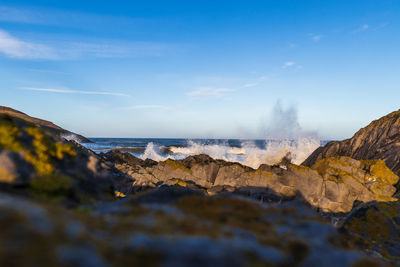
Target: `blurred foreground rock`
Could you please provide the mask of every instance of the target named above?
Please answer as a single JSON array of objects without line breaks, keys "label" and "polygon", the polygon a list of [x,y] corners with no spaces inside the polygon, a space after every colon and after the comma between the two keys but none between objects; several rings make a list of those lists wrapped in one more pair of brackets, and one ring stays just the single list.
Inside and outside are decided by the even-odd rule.
[{"label": "blurred foreground rock", "polygon": [[0,241],[3,245],[0,250],[0,266],[7,266],[364,266],[363,264],[386,264],[385,262],[369,258],[358,252],[349,242],[343,242],[343,237],[325,220],[312,210],[297,202],[288,202],[284,204],[267,205],[235,197],[214,197],[204,196],[195,191],[177,186],[163,186],[136,197],[131,197],[118,202],[68,210],[59,206],[33,201],[0,193],[0,222],[3,228],[0,232]]},{"label": "blurred foreground rock", "polygon": [[107,201],[114,198],[114,189],[126,178],[113,175],[97,156],[88,152],[76,145],[61,138],[58,134],[29,122],[15,117],[0,114],[0,182],[5,190],[16,193],[52,201],[59,201],[71,204],[88,203],[99,201]]},{"label": "blurred foreground rock", "polygon": [[380,254],[389,259],[396,260],[400,260],[400,202],[373,202],[362,205],[350,213],[345,220],[341,230],[354,238],[359,246],[366,250],[379,252]]}]

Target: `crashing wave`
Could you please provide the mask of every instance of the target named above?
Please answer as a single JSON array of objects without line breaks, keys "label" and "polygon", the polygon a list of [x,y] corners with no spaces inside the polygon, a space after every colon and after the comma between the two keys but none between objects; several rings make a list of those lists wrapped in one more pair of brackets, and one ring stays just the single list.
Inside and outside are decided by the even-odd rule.
[{"label": "crashing wave", "polygon": [[264,148],[257,147],[254,142],[242,142],[241,147],[232,147],[228,145],[220,144],[204,145],[190,140],[187,147],[170,147],[171,154],[165,155],[160,152],[162,148],[151,142],[147,146],[140,158],[145,159],[149,158],[158,161],[165,160],[169,158],[174,159],[182,159],[193,155],[206,154],[215,159],[220,159],[233,162],[238,162],[242,164],[253,168],[257,168],[262,164],[266,164],[271,165],[279,163],[283,158],[289,156],[292,163],[297,164],[301,164],[314,150],[320,146],[320,141],[312,138],[300,138],[295,141],[290,140],[276,141],[278,140],[268,141]]}]

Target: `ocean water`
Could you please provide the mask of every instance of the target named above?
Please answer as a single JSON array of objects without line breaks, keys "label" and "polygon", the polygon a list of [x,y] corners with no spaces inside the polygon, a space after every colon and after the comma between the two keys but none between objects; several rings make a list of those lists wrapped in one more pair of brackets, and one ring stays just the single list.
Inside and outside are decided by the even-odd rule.
[{"label": "ocean water", "polygon": [[84,146],[98,153],[105,152],[112,150],[119,150],[124,152],[128,152],[139,158],[144,159],[149,158],[158,161],[169,159],[182,159],[192,155],[206,154],[215,159],[222,159],[227,161],[238,162],[256,169],[262,164],[267,164],[272,165],[280,162],[283,157],[289,155],[293,163],[298,164],[302,163],[315,149],[327,142],[309,138],[299,138],[296,140],[253,140],[231,139],[174,139],[152,138],[89,138],[94,143],[83,143]]}]

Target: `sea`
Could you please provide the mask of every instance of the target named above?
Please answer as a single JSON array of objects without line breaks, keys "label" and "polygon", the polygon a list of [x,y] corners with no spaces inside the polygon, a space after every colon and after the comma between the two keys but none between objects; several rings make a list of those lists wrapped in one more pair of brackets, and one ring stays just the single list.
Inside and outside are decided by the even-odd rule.
[{"label": "sea", "polygon": [[81,143],[87,148],[92,150],[97,153],[105,153],[112,150],[117,150],[130,153],[135,156],[142,159],[152,159],[158,161],[169,159],[182,159],[192,155],[206,154],[215,159],[222,159],[227,161],[238,162],[253,168],[257,168],[262,164],[267,164],[271,165],[279,163],[284,156],[289,157],[294,164],[300,164],[318,147],[327,143],[327,141],[321,141],[314,138],[305,138],[307,137],[294,140],[258,139],[252,139],[248,140],[240,139],[182,139],[160,138],[88,138],[94,143]]}]

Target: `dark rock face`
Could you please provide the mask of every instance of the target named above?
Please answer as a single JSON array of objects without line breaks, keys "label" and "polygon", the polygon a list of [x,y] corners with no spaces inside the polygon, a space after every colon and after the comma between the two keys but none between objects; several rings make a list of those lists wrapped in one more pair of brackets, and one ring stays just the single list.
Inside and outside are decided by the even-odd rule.
[{"label": "dark rock face", "polygon": [[30,122],[38,126],[48,130],[52,132],[56,133],[61,136],[72,136],[80,142],[86,143],[90,143],[92,142],[88,139],[78,134],[73,133],[60,127],[49,121],[44,120],[33,117],[21,112],[8,107],[2,106],[0,106],[0,114],[6,115],[24,120],[25,121]]},{"label": "dark rock face", "polygon": [[377,251],[387,258],[400,260],[400,203],[398,202],[375,202],[362,205],[350,213],[347,217],[341,229],[343,231],[349,235],[364,249]]},{"label": "dark rock face", "polygon": [[400,175],[400,110],[391,113],[379,119],[374,121],[366,127],[361,129],[350,139],[342,141],[335,141],[329,143],[323,147],[319,148],[302,163],[306,166],[311,166],[321,159],[336,156],[347,156],[352,158],[361,160],[376,159],[382,159],[390,169],[398,175]]},{"label": "dark rock face", "polygon": [[151,167],[158,164],[157,163],[157,162],[153,160],[149,159],[143,160],[134,156],[131,154],[127,152],[121,152],[117,150],[113,150],[106,153],[101,153],[100,157],[104,160],[104,161],[109,162],[116,164],[123,164],[125,163],[133,167],[137,166],[146,167]]}]

